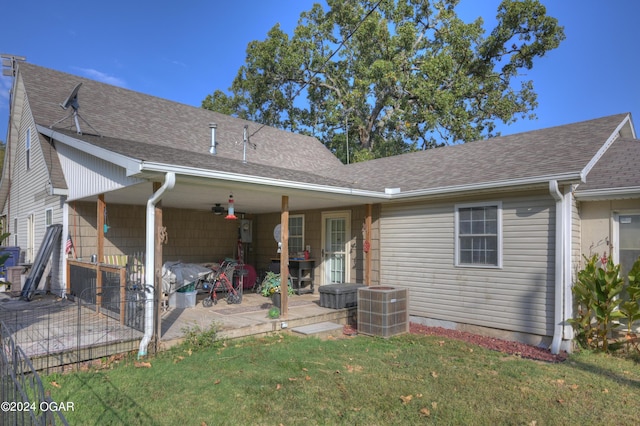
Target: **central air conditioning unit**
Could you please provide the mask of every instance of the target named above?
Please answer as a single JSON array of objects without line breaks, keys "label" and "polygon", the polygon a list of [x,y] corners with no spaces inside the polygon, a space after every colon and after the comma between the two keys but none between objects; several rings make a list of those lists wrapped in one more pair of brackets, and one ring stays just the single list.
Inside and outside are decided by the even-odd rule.
[{"label": "central air conditioning unit", "polygon": [[409,332],[409,308],[408,289],[388,286],[371,286],[358,288],[358,298],[357,327],[359,333],[386,338],[396,335]]}]

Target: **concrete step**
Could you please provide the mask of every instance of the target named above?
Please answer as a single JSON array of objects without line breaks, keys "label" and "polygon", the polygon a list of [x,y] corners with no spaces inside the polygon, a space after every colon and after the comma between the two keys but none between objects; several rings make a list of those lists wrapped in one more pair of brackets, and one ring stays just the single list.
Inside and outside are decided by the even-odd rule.
[{"label": "concrete step", "polygon": [[305,336],[311,336],[321,338],[325,338],[329,336],[333,336],[336,337],[342,334],[343,329],[344,325],[339,324],[326,321],[328,322],[323,322],[312,324],[291,328],[291,332],[301,334]]}]

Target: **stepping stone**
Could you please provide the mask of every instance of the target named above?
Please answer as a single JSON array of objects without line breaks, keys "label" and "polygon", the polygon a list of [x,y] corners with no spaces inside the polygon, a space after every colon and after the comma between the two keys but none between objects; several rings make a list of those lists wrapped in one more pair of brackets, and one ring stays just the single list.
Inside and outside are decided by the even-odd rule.
[{"label": "stepping stone", "polygon": [[344,326],[340,324],[338,324],[331,322],[323,322],[292,328],[291,331],[294,332],[309,336],[310,335],[320,335],[335,334],[341,332]]}]

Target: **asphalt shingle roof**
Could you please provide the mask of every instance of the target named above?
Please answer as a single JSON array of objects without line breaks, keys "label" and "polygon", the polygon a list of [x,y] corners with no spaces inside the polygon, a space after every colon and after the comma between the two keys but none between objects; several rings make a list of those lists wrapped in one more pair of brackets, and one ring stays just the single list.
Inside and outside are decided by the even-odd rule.
[{"label": "asphalt shingle roof", "polygon": [[351,177],[353,185],[369,189],[399,188],[403,191],[440,188],[481,183],[497,182],[575,172],[579,172],[585,167],[627,114],[620,114],[593,120],[458,145],[450,146],[358,163],[343,167],[325,169],[323,173],[345,181]]},{"label": "asphalt shingle roof", "polygon": [[636,139],[618,139],[610,147],[587,175],[585,183],[578,186],[578,192],[583,191],[601,189],[614,189],[640,187],[640,141]]},{"label": "asphalt shingle roof", "polygon": [[[79,93],[80,126],[84,132],[93,132],[93,127],[102,137],[87,134],[77,135],[70,117],[53,128],[67,135],[136,159],[202,169],[215,170],[314,184],[380,191],[386,188],[399,188],[403,191],[426,190],[560,175],[582,171],[628,114],[620,114],[577,123],[407,154],[343,166],[316,138],[294,134],[210,111],[181,104],[26,63],[20,63],[20,71],[36,123],[48,128],[68,114],[59,104],[66,98],[77,83],[82,83]],[[600,169],[600,164],[615,162],[628,155],[627,149],[633,148],[633,155],[637,155],[638,140],[616,142],[590,174],[588,184],[582,188],[591,188],[595,185],[618,185],[631,181],[637,185],[638,175],[631,172],[615,175]],[[247,161],[243,162],[243,128],[246,124],[256,149],[248,148]],[[217,124],[217,156],[209,154],[211,135],[209,125],[212,121]]]},{"label": "asphalt shingle roof", "polygon": [[[304,171],[250,162],[244,163],[240,160],[218,157],[166,146],[159,146],[143,142],[136,142],[115,138],[90,135],[82,135],[81,139],[95,146],[132,158],[149,162],[155,162],[169,165],[174,164],[204,170],[243,174],[253,176],[319,185],[343,187],[348,187],[349,183],[328,177]],[[58,130],[58,132],[72,137],[77,137],[76,131],[64,130]]]},{"label": "asphalt shingle roof", "polygon": [[[217,157],[243,160],[243,128],[247,124],[251,143],[256,145],[256,149],[247,148],[247,161],[255,163],[305,171],[311,171],[326,167],[327,164],[340,165],[340,161],[315,138],[292,133],[203,109],[178,103],[38,66],[25,62],[19,64],[19,71],[24,83],[36,123],[48,128],[69,114],[70,110],[63,110],[59,104],[65,100],[77,83],[82,83],[78,97],[79,101],[80,127],[84,133],[98,133],[103,136],[189,151],[210,158],[211,131],[208,124],[216,122]],[[55,128],[73,128],[73,121],[71,117],[57,124]]]}]

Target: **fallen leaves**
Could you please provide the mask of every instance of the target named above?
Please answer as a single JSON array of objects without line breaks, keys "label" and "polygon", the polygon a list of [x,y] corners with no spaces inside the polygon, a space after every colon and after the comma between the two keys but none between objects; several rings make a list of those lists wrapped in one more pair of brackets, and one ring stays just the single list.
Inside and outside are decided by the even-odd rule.
[{"label": "fallen leaves", "polygon": [[61,386],[54,381],[53,382],[52,380],[51,385],[57,388],[61,388]]},{"label": "fallen leaves", "polygon": [[137,368],[151,368],[152,366],[153,365],[149,362],[135,362],[134,365]]},{"label": "fallen leaves", "polygon": [[413,398],[413,396],[412,395],[408,395],[406,396],[400,396],[400,400],[401,399],[403,404],[408,404]]},{"label": "fallen leaves", "polygon": [[[436,410],[438,405],[434,400],[431,404],[431,408],[425,407],[424,406],[419,409],[419,414],[423,417],[427,417],[431,416],[432,410]],[[414,400],[414,395],[410,394],[408,395],[400,395],[400,399],[403,405],[408,405]],[[418,393],[415,396],[415,398],[420,399],[424,396],[422,395],[424,394]]]}]

